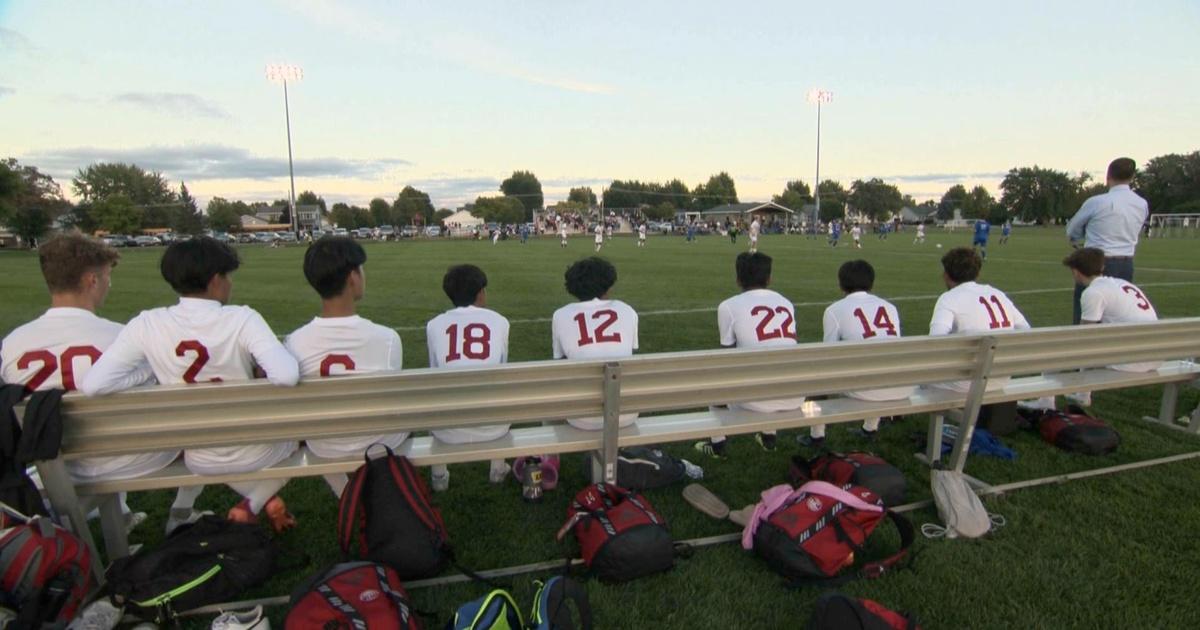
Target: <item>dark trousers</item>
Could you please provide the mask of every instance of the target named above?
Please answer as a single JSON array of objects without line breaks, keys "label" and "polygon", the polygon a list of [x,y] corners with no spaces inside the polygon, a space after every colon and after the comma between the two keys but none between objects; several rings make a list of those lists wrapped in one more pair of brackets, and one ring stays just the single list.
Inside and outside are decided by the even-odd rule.
[{"label": "dark trousers", "polygon": [[[1124,258],[1107,258],[1103,270],[1103,275],[1122,279],[1132,283],[1133,279],[1134,265],[1131,257]],[[1086,287],[1080,284],[1076,284],[1074,293],[1073,304],[1073,323],[1077,325],[1081,322],[1081,296]]]}]

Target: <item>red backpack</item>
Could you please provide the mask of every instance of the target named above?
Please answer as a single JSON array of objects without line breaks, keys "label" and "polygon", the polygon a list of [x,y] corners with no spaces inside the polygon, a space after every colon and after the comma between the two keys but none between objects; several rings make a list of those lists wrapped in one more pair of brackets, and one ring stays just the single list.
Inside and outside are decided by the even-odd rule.
[{"label": "red backpack", "polygon": [[850,597],[839,593],[833,592],[822,595],[817,601],[808,625],[808,630],[921,630],[913,618],[889,609],[873,600]]},{"label": "red backpack", "polygon": [[859,560],[866,540],[886,515],[896,525],[901,537],[901,549],[884,559],[867,563],[855,574],[836,581],[847,581],[856,577],[877,578],[905,558],[913,540],[913,527],[904,517],[885,508],[879,496],[863,486],[851,486],[847,491],[823,481],[811,481],[794,490],[785,484],[763,492],[764,501],[758,504],[743,534],[743,546],[754,550],[772,569],[797,583],[815,580],[828,582]]},{"label": "red backpack", "polygon": [[64,624],[72,619],[94,585],[91,569],[92,558],[89,549],[74,535],[43,517],[34,517],[27,522],[5,530],[0,542],[0,603],[19,611],[13,628],[41,628],[42,624],[58,622]]},{"label": "red backpack", "polygon": [[290,600],[290,609],[285,620],[285,630],[419,630],[422,626],[411,606],[406,592],[396,571],[382,564],[370,562],[351,562],[333,565],[299,586],[293,593]]},{"label": "red backpack", "polygon": [[665,520],[644,497],[637,493],[612,484],[598,483],[589,486],[579,492],[568,509],[568,519],[559,532],[560,540],[567,531],[573,529],[581,550],[585,565],[600,579],[619,582],[667,570],[673,566],[675,552],[674,545]]},{"label": "red backpack", "polygon": [[812,480],[826,481],[845,490],[853,486],[864,486],[882,498],[885,506],[895,506],[903,503],[906,493],[906,480],[902,472],[881,458],[871,453],[856,451],[843,454],[829,451],[807,461],[802,456],[794,456],[791,461],[789,477],[793,485],[798,486]]},{"label": "red backpack", "polygon": [[1120,444],[1120,436],[1112,427],[1100,420],[1088,415],[1078,408],[1072,408],[1067,412],[1052,410],[1044,410],[1036,419],[1036,427],[1044,441],[1066,451],[1092,455],[1102,455],[1114,452]]},{"label": "red backpack", "polygon": [[343,493],[339,503],[338,538],[343,554],[349,555],[357,523],[359,554],[363,559],[386,564],[393,568],[403,580],[421,579],[439,574],[452,559],[447,531],[439,509],[434,506],[427,485],[406,457],[395,456],[389,447],[386,457],[372,459],[368,456],[365,464],[358,469]]}]

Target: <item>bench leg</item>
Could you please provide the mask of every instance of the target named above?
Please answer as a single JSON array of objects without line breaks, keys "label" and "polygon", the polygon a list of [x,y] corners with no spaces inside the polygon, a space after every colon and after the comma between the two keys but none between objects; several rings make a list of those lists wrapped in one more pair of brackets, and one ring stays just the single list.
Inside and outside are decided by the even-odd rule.
[{"label": "bench leg", "polygon": [[604,418],[602,449],[600,460],[602,467],[602,474],[604,482],[612,484],[617,483],[617,473],[619,421],[620,376],[621,372],[619,363],[610,363],[605,365],[603,390]]},{"label": "bench leg", "polygon": [[57,459],[37,462],[38,471],[52,508],[64,527],[71,531],[85,543],[92,554],[92,569],[98,583],[103,583],[104,571],[102,561],[72,482],[63,462]]},{"label": "bench leg", "polygon": [[1165,424],[1174,424],[1176,420],[1177,407],[1179,387],[1177,383],[1168,383],[1164,385],[1163,395],[1160,408],[1159,421]]},{"label": "bench leg", "polygon": [[1198,404],[1191,414],[1188,429],[1194,433],[1200,433],[1200,404]]},{"label": "bench leg", "polygon": [[106,555],[110,561],[129,555],[129,549],[125,518],[122,512],[119,494],[111,494],[103,496],[99,507],[102,528],[106,549]]},{"label": "bench leg", "polygon": [[927,442],[926,463],[932,466],[940,460],[942,449],[942,438],[944,423],[944,415],[941,413],[936,413],[931,416],[928,429]]}]

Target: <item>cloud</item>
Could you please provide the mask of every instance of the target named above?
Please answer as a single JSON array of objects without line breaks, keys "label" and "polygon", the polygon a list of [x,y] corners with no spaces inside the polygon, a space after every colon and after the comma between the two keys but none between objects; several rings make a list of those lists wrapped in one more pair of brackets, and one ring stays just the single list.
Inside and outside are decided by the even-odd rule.
[{"label": "cloud", "polygon": [[946,182],[1002,179],[1007,175],[1007,171],[994,171],[992,172],[958,173],[935,173],[892,175],[880,177],[885,181],[916,182]]},{"label": "cloud", "polygon": [[412,180],[404,182],[430,195],[438,206],[450,206],[474,201],[476,197],[498,195],[502,194],[499,190],[501,179],[490,177],[461,177],[449,176]]},{"label": "cloud", "polygon": [[13,88],[4,86],[0,86],[0,98],[14,94],[17,91]]},{"label": "cloud", "polygon": [[115,96],[110,100],[114,103],[131,105],[152,111],[174,114],[180,114],[219,119],[230,119],[231,115],[215,103],[195,94],[189,93],[161,92],[126,92]]},{"label": "cloud", "polygon": [[[244,179],[264,180],[287,176],[288,170],[287,158],[255,156],[245,149],[223,145],[210,144],[187,146],[157,146],[130,148],[79,147],[40,151],[24,156],[21,160],[37,164],[41,169],[54,175],[72,176],[78,168],[101,161],[134,163],[145,169],[161,172],[173,179],[183,180]],[[294,160],[297,177],[327,177],[357,179],[378,178],[397,168],[410,165],[408,161],[397,158],[355,159],[325,157]]]},{"label": "cloud", "polygon": [[16,31],[4,28],[0,28],[0,51],[28,54],[35,52],[37,49],[28,38]]}]

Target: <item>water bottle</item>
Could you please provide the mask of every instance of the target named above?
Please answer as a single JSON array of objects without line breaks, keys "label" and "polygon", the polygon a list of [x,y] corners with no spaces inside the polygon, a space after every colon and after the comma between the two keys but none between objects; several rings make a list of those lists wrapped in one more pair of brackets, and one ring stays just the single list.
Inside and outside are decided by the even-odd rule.
[{"label": "water bottle", "polygon": [[541,502],[543,495],[541,461],[539,457],[527,457],[525,461],[525,465],[523,469],[522,484],[522,497],[525,502]]}]

